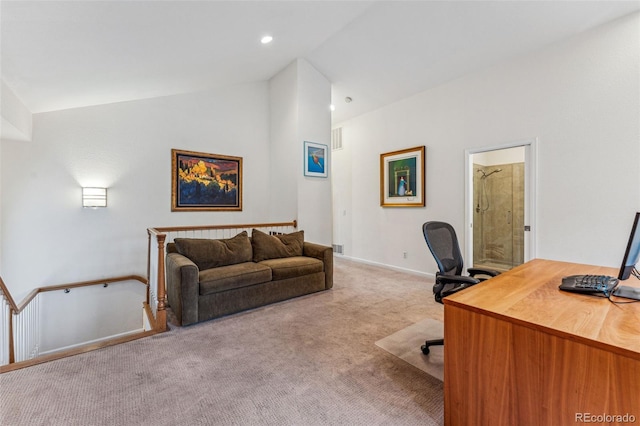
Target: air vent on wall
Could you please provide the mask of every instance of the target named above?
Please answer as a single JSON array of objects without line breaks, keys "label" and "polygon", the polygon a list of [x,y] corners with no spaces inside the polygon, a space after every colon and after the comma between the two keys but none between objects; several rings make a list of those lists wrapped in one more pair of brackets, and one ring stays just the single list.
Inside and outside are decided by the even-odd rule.
[{"label": "air vent on wall", "polygon": [[333,246],[333,250],[334,254],[343,254],[343,245],[338,245],[334,244]]},{"label": "air vent on wall", "polygon": [[333,129],[331,135],[331,142],[332,150],[338,150],[343,148],[342,139],[342,127],[338,127],[338,128]]}]

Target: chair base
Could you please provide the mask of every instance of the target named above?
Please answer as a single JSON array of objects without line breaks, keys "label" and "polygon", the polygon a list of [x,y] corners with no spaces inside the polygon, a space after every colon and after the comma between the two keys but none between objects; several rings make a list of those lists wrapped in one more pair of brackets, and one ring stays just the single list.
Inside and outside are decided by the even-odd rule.
[{"label": "chair base", "polygon": [[430,352],[429,346],[439,346],[444,345],[444,339],[435,339],[433,340],[427,340],[424,345],[421,346],[422,353],[427,356]]}]

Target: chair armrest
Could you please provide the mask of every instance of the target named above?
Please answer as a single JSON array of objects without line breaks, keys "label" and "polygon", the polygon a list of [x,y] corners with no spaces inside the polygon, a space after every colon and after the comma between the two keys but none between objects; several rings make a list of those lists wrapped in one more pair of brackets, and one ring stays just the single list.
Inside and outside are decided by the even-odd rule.
[{"label": "chair armrest", "polygon": [[472,277],[467,276],[449,275],[437,275],[436,282],[439,282],[443,284],[456,284],[456,283],[473,285],[481,282],[477,279]]},{"label": "chair armrest", "polygon": [[303,242],[303,256],[312,257],[320,260],[324,263],[325,283],[325,289],[329,289],[333,287],[333,251],[332,247],[322,245],[308,242]]},{"label": "chair armrest", "polygon": [[481,268],[468,268],[467,271],[471,277],[475,277],[477,275],[487,275],[491,277],[494,277],[500,274],[500,272],[493,270]]},{"label": "chair armrest", "polygon": [[439,303],[442,303],[443,298],[479,283],[478,279],[466,276],[448,275],[438,275],[436,277],[436,282],[433,288],[434,296],[435,300]]},{"label": "chair armrest", "polygon": [[181,325],[189,325],[198,322],[198,304],[199,282],[199,270],[195,263],[183,255],[176,253],[168,253],[166,257],[166,271],[167,295],[169,304]]},{"label": "chair armrest", "polygon": [[456,293],[462,290],[470,287],[474,285],[475,284],[469,284],[466,283],[455,286],[450,287],[452,288],[446,289],[441,291],[439,295],[440,296],[440,300],[438,300],[438,295],[436,295],[436,300],[441,303],[442,303],[441,299],[448,296]]}]

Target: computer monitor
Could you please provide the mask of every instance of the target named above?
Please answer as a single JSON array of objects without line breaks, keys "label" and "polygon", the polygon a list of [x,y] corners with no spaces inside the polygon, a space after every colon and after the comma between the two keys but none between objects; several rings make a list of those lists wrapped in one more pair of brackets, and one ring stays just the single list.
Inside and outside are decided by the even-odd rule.
[{"label": "computer monitor", "polygon": [[[635,265],[640,261],[640,211],[635,216],[629,239],[617,280],[626,280],[632,275],[633,275],[640,280],[640,275]],[[640,287],[619,285],[613,293],[614,296],[640,301]]]},{"label": "computer monitor", "polygon": [[635,217],[626,249],[618,277],[619,280],[627,280],[633,272],[638,277],[635,268],[636,264],[640,261],[640,212],[637,212]]}]

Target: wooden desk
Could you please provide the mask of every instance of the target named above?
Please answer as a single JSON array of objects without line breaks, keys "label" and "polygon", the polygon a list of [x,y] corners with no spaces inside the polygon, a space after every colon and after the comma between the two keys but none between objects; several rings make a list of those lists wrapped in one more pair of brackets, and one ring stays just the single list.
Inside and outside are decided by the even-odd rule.
[{"label": "wooden desk", "polygon": [[[558,287],[563,276],[578,274],[600,274],[617,276],[617,269],[544,260],[533,260],[499,276],[444,299],[445,311],[445,368],[444,377],[445,399],[445,425],[565,425],[580,424],[586,417],[608,415],[634,416],[636,423],[640,423],[640,304],[614,305],[605,299],[559,291]],[[621,284],[639,286],[640,282],[633,278]]]}]

